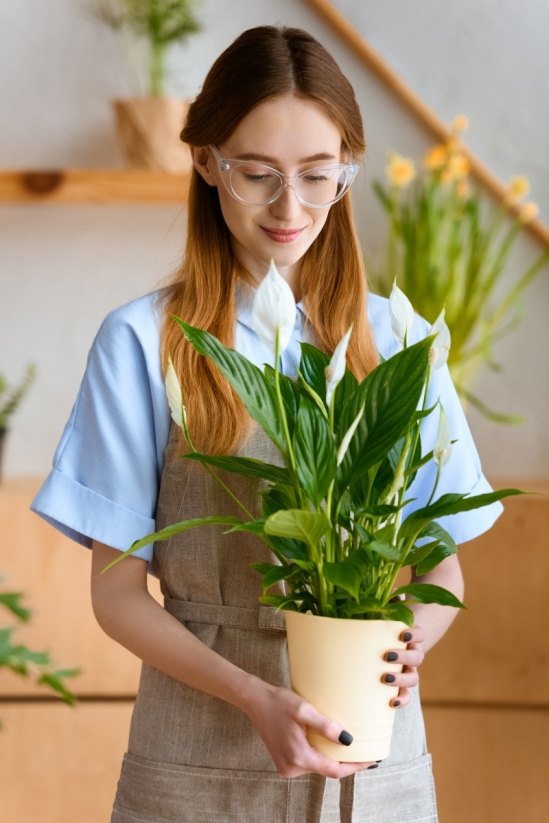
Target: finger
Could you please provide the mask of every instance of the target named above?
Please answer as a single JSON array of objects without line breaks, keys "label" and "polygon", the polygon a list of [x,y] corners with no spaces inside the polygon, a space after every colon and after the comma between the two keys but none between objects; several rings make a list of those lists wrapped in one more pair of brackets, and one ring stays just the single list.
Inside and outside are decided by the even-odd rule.
[{"label": "finger", "polygon": [[390,705],[393,707],[399,709],[405,706],[410,703],[411,699],[411,691],[407,688],[401,688],[399,691],[398,696],[390,700]]},{"label": "finger", "polygon": [[410,688],[416,686],[419,682],[419,676],[415,668],[411,668],[410,671],[399,673],[387,673],[382,676],[382,682],[393,687],[406,688]]},{"label": "finger", "polygon": [[385,657],[386,660],[393,663],[410,666],[420,666],[424,659],[425,654],[422,648],[417,644],[410,643],[407,649],[393,650],[387,653]]},{"label": "finger", "polygon": [[304,725],[312,727],[329,740],[336,743],[346,746],[351,745],[353,738],[352,733],[344,728],[340,723],[329,719],[323,715],[310,704],[303,700],[298,707],[297,716],[297,720]]},{"label": "finger", "polygon": [[378,766],[375,762],[355,763],[342,763],[323,755],[315,749],[311,747],[309,754],[299,766],[309,771],[317,773],[327,777],[336,778],[340,778],[348,776],[359,770],[363,770]]},{"label": "finger", "polygon": [[401,633],[400,638],[403,641],[409,643],[422,643],[426,637],[425,632],[423,628],[419,626],[414,626],[406,630]]}]

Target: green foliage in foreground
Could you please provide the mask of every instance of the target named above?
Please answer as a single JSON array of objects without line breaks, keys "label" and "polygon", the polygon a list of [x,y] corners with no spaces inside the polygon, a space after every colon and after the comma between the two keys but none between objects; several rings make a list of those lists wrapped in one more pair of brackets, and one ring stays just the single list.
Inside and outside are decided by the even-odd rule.
[{"label": "green foliage in foreground", "polygon": [[[200,454],[194,449],[185,424],[185,433],[192,452],[184,458],[198,460],[213,474],[213,467],[263,481],[261,516],[255,520],[233,496],[247,518],[211,516],[177,523],[137,541],[110,566],[152,541],[160,541],[197,526],[223,524],[230,526],[224,533],[251,531],[271,549],[273,562],[252,564],[263,577],[262,604],[325,616],[353,619],[391,619],[413,624],[412,603],[432,603],[465,608],[451,592],[429,583],[414,583],[394,590],[396,576],[403,566],[415,566],[418,576],[426,573],[458,550],[453,540],[435,519],[481,507],[519,491],[508,489],[474,497],[449,493],[402,519],[408,500],[405,494],[420,467],[433,459],[433,453],[422,455],[420,421],[435,410],[425,408],[430,373],[429,354],[435,337],[428,337],[378,365],[360,384],[348,369],[326,405],[326,369],[330,359],[312,344],[302,343],[298,380],[293,380],[266,365],[263,372],[239,353],[222,345],[215,337],[176,318],[188,340],[200,354],[210,357],[240,395],[248,411],[282,453],[285,468],[249,458]],[[404,593],[407,603],[394,597]]]}]

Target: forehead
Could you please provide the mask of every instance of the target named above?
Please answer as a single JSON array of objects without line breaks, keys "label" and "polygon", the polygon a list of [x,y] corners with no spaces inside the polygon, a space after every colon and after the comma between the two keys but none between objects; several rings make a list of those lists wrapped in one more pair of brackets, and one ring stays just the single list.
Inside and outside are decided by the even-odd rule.
[{"label": "forehead", "polygon": [[308,157],[320,154],[328,154],[339,160],[342,138],[337,126],[321,108],[313,102],[292,96],[271,99],[262,103],[249,113],[240,123],[229,139],[223,143],[223,150],[234,157],[242,154],[255,153],[277,160],[297,163]]}]

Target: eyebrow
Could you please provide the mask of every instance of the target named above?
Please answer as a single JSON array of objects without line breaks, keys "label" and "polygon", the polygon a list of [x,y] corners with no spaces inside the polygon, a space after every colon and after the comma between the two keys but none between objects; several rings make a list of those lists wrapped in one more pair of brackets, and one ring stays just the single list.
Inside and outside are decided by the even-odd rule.
[{"label": "eyebrow", "polygon": [[[244,153],[236,156],[234,159],[245,160],[254,160],[260,162],[274,164],[280,162],[275,158],[255,153]],[[321,152],[306,158],[301,159],[297,164],[300,165],[304,163],[326,160],[336,160],[337,158],[331,154]]]}]

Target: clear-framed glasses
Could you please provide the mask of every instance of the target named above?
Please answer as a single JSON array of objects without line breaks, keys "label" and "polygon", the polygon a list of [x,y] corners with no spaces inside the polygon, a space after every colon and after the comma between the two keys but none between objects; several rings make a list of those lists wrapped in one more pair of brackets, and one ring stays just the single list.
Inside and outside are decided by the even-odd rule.
[{"label": "clear-framed glasses", "polygon": [[359,167],[357,162],[324,165],[308,169],[296,175],[288,176],[269,166],[253,161],[223,158],[214,144],[209,147],[215,156],[225,187],[238,200],[246,204],[259,206],[273,203],[282,193],[287,186],[291,186],[299,202],[307,207],[320,208],[336,203],[349,189],[357,174]]}]

